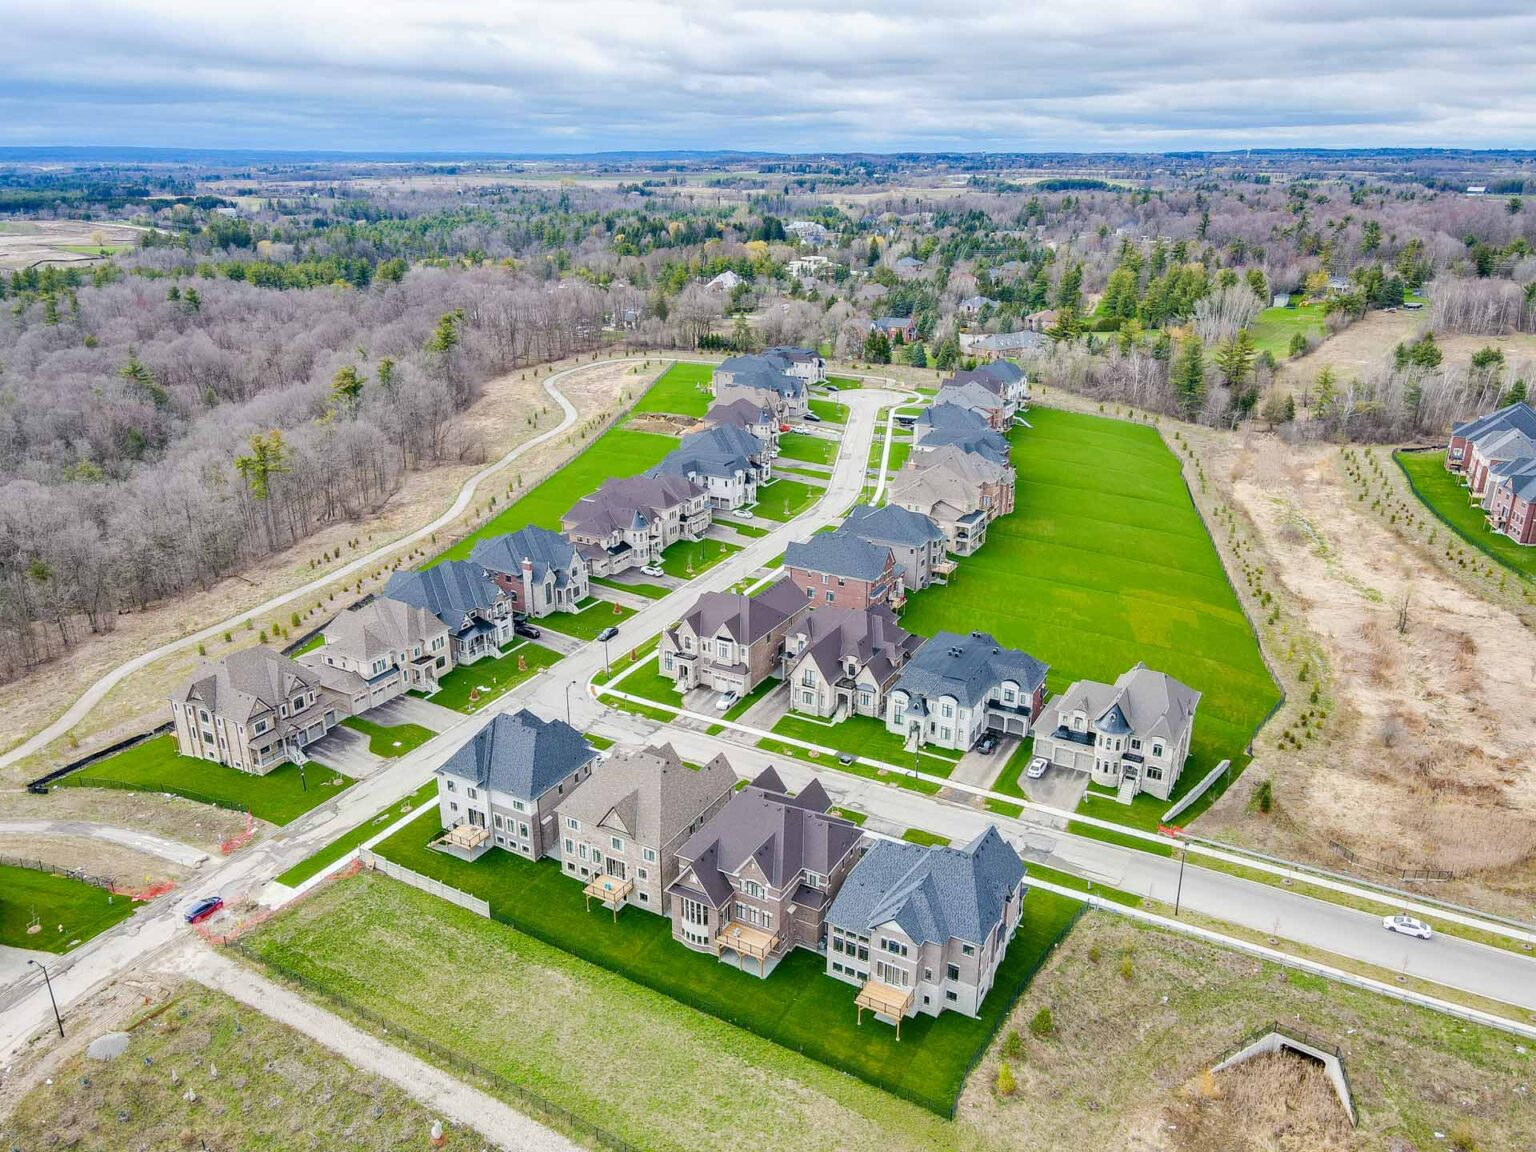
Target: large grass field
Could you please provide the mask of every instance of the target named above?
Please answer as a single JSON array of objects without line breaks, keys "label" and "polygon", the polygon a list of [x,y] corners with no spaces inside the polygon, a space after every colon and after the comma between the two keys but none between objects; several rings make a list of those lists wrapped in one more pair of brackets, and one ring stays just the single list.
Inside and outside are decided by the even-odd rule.
[{"label": "large grass field", "polygon": [[856,1024],[855,988],[826,975],[822,957],[803,950],[792,951],[764,980],[675,943],[667,920],[631,907],[615,921],[606,909],[586,910],[581,883],[564,875],[553,859],[536,863],[496,849],[472,864],[448,857],[426,847],[441,831],[438,821],[426,815],[380,844],[377,850],[388,859],[489,900],[493,918],[563,950],[940,1113],[949,1115],[971,1064],[989,1040],[1018,993],[1074,919],[1078,907],[1071,901],[1035,891],[1026,898],[1024,919],[977,1020],[947,1012],[936,1018],[919,1015],[904,1022],[899,1043],[894,1029],[874,1022]]},{"label": "large grass field", "polygon": [[[1013,431],[1013,461],[1018,474],[1016,511],[992,523],[984,549],[962,561],[950,584],[912,594],[902,625],[915,633],[990,631],[1003,645],[1021,648],[1049,664],[1048,689],[1055,694],[1082,677],[1110,682],[1140,660],[1202,692],[1194,733],[1194,752],[1179,785],[1187,789],[1224,756],[1237,760],[1279,694],[1182,477],[1179,463],[1150,426],[1038,407],[1029,415],[1033,428]],[[1125,806],[1097,804],[1091,813],[1107,819],[1131,819]],[[1133,808],[1145,808],[1152,819],[1168,805],[1144,795]]]},{"label": "large grass field", "polygon": [[435,777],[426,782],[416,791],[345,833],[329,844],[276,877],[277,881],[288,886],[295,887],[319,872],[418,807],[422,804],[436,802],[438,787]]},{"label": "large grass field", "polygon": [[350,786],[354,781],[312,760],[302,774],[296,766],[287,762],[265,775],[252,774],[204,760],[179,755],[173,735],[167,734],[146,741],[94,763],[59,780],[55,786],[114,788],[124,790],[168,793],[233,810],[248,811],[257,818],[283,826]]},{"label": "large grass field", "polygon": [[[463,713],[473,713],[528,679],[542,669],[552,666],[562,658],[560,654],[535,643],[521,642],[494,660],[482,660],[470,665],[454,668],[439,679],[440,690],[431,696],[432,702]],[[480,697],[474,701],[469,698],[478,688]],[[518,668],[520,658],[525,665],[523,669]]]},{"label": "large grass field", "polygon": [[[132,915],[135,906],[130,898],[78,880],[29,868],[0,864],[0,945],[61,954]],[[35,914],[40,930],[34,934],[27,933]]]},{"label": "large grass field", "polygon": [[1325,336],[1324,315],[1322,308],[1311,304],[1288,308],[1267,308],[1261,311],[1249,329],[1256,349],[1261,352],[1268,351],[1279,361],[1289,357],[1291,340],[1298,332],[1318,342]]},{"label": "large grass field", "polygon": [[432,738],[436,733],[421,725],[410,723],[390,726],[382,725],[360,717],[347,717],[341,722],[344,726],[368,736],[371,753],[380,757],[391,758],[405,754]]},{"label": "large grass field", "polygon": [[1536,549],[1522,546],[1487,527],[1484,510],[1472,504],[1462,479],[1445,470],[1445,451],[1430,452],[1396,452],[1393,457],[1407,477],[1415,494],[1442,522],[1464,540],[1514,572],[1526,578],[1536,578]]},{"label": "large grass field", "polygon": [[667,369],[636,404],[633,411],[637,413],[659,412],[702,417],[713,401],[708,388],[715,368],[712,364],[676,363]]}]

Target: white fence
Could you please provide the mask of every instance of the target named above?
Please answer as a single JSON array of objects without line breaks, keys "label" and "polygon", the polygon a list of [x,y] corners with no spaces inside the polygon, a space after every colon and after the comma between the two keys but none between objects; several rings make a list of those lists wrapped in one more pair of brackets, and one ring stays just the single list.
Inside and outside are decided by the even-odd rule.
[{"label": "white fence", "polygon": [[402,882],[471,911],[485,918],[491,918],[488,902],[483,899],[446,885],[436,880],[413,871],[383,857],[368,849],[364,849],[358,854],[366,865]]},{"label": "white fence", "polygon": [[1223,759],[1200,783],[1163,814],[1162,821],[1165,824],[1169,823],[1196,801],[1220,778],[1229,772],[1231,765],[1229,759]]}]

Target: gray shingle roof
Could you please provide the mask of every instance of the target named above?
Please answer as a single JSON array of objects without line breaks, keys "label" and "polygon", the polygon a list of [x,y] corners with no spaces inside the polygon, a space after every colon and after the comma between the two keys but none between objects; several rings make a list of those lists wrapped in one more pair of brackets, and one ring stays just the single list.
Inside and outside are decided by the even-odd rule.
[{"label": "gray shingle roof", "polygon": [[687,476],[692,475],[712,476],[730,479],[741,473],[752,473],[755,459],[760,459],[767,448],[762,441],[742,428],[727,424],[722,424],[683,437],[676,449],[645,474],[652,477],[671,475]]},{"label": "gray shingle roof", "polygon": [[317,674],[271,649],[259,646],[234,652],[215,661],[205,661],[171,697],[178,703],[197,703],[209,711],[241,723],[253,715],[268,710],[277,710],[281,704],[301,690],[317,688],[320,682]]},{"label": "gray shingle roof", "polygon": [[470,559],[487,570],[520,577],[524,559],[532,561],[534,581],[541,582],[552,568],[555,572],[557,585],[565,580],[575,553],[573,545],[562,535],[536,525],[529,525],[515,532],[482,540],[474,547]]},{"label": "gray shingle roof", "polygon": [[416,606],[432,613],[455,635],[465,629],[467,619],[474,615],[489,612],[502,594],[496,584],[485,576],[481,565],[467,560],[449,560],[422,571],[398,571],[390,577],[383,594],[386,598]]},{"label": "gray shingle roof", "polygon": [[845,662],[852,661],[860,668],[866,668],[883,688],[912,653],[923,644],[923,639],[900,627],[892,610],[883,604],[864,609],[826,607],[807,613],[795,630],[805,635],[806,645],[796,664],[809,657],[830,684],[842,678]]},{"label": "gray shingle roof", "polygon": [[715,371],[730,373],[735,385],[769,390],[790,399],[805,395],[804,381],[786,373],[787,362],[777,357],[757,355],[730,357],[721,363]]},{"label": "gray shingle roof", "polygon": [[1468,439],[1474,439],[1491,431],[1513,427],[1525,432],[1529,435],[1536,436],[1536,410],[1524,401],[1509,405],[1490,413],[1453,425],[1452,434]]},{"label": "gray shingle roof", "polygon": [[1081,710],[1088,714],[1095,730],[1111,734],[1136,734],[1140,736],[1173,739],[1181,732],[1196,708],[1201,694],[1169,676],[1138,663],[1110,685],[1092,681],[1079,681],[1070,686],[1062,698],[1049,712]]},{"label": "gray shingle roof", "polygon": [[341,613],[324,628],[327,650],[336,655],[345,655],[361,662],[368,662],[392,652],[404,650],[441,632],[445,625],[434,614],[415,604],[385,597]]},{"label": "gray shingle roof", "polygon": [[850,872],[828,913],[827,923],[867,937],[880,926],[894,921],[914,943],[943,943],[954,939],[980,946],[1002,921],[1008,900],[1027,873],[1021,858],[992,825],[966,847],[924,846],[889,840],[876,841]]},{"label": "gray shingle roof", "polygon": [[587,536],[605,537],[616,531],[625,532],[648,527],[651,523],[664,519],[666,510],[684,505],[704,491],[684,475],[665,474],[659,475],[644,474],[639,476],[608,479],[594,492],[578,501],[562,518],[562,525],[567,531]]},{"label": "gray shingle roof", "polygon": [[807,540],[792,542],[787,546],[783,563],[785,568],[798,568],[853,579],[871,581],[878,579],[891,561],[890,549],[869,542],[855,535],[834,532],[814,535]]},{"label": "gray shingle roof", "polygon": [[1017,682],[1026,696],[1043,684],[1049,666],[1022,651],[1001,647],[990,634],[978,631],[966,636],[951,632],[939,632],[920,648],[906,667],[896,687],[916,700],[929,701],[948,695],[966,708],[983,701],[991,689],[1006,680]]},{"label": "gray shingle roof", "polygon": [[500,713],[455,751],[437,771],[445,774],[531,802],[569,777],[596,755],[579,732],[559,720],[545,721],[526,709],[511,714]]},{"label": "gray shingle roof", "polygon": [[993,410],[1003,407],[1003,402],[998,392],[975,380],[969,380],[955,384],[947,383],[942,385],[935,401],[936,405],[956,405],[976,411]]},{"label": "gray shingle roof", "polygon": [[699,637],[713,637],[723,629],[739,644],[751,644],[804,608],[806,603],[804,594],[787,575],[753,596],[727,592],[708,592],[701,594],[683,618]]},{"label": "gray shingle roof", "polygon": [[1002,434],[988,429],[980,431],[959,431],[943,428],[932,431],[925,435],[918,447],[920,451],[933,451],[946,446],[952,446],[968,454],[977,455],[997,465],[1007,465],[1010,460],[1011,447],[1008,441]]},{"label": "gray shingle roof", "polygon": [[586,823],[623,831],[643,845],[659,848],[671,842],[718,800],[733,791],[737,777],[725,757],[720,754],[697,770],[686,766],[669,743],[610,758],[560,804],[560,812]]},{"label": "gray shingle roof", "polygon": [[928,517],[893,504],[889,504],[878,508],[860,504],[851,510],[843,525],[838,528],[837,534],[847,533],[875,543],[897,544],[919,548],[928,543],[945,541],[947,537],[942,528]]},{"label": "gray shingle roof", "polygon": [[728,403],[717,403],[712,405],[705,414],[704,421],[710,425],[726,425],[744,429],[752,426],[766,424],[778,424],[772,410],[744,397]]},{"label": "gray shingle roof", "polygon": [[939,401],[922,410],[914,423],[920,427],[957,432],[976,432],[990,430],[990,425],[985,416],[970,408],[946,401]]}]

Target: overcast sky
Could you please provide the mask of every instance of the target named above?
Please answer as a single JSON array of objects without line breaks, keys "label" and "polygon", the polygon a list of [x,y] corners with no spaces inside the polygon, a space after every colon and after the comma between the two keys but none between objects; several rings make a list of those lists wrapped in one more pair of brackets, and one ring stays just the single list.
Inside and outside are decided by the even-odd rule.
[{"label": "overcast sky", "polygon": [[1266,145],[1536,147],[1536,0],[1091,0],[890,0],[866,6],[811,0],[541,0],[262,0],[258,3],[35,0],[0,0],[0,144],[579,152],[609,149],[927,150],[1166,149]]}]

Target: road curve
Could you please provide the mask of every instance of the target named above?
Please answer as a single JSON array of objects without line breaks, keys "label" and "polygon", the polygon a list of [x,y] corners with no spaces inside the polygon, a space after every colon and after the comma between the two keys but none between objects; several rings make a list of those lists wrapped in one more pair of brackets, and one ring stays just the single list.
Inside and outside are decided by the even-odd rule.
[{"label": "road curve", "polygon": [[449,509],[430,523],[353,560],[338,569],[225,620],[140,654],[108,671],[81,694],[62,715],[18,745],[0,755],[0,768],[8,767],[41,750],[77,725],[118,683],[162,657],[223,634],[252,619],[311,595],[331,584],[366,569],[452,523],[469,506],[480,483],[528,451],[564,433],[575,424],[580,414],[558,389],[558,381],[577,372],[629,361],[634,357],[619,357],[578,365],[549,376],[542,385],[563,411],[561,423],[521,444],[467,479]]}]

